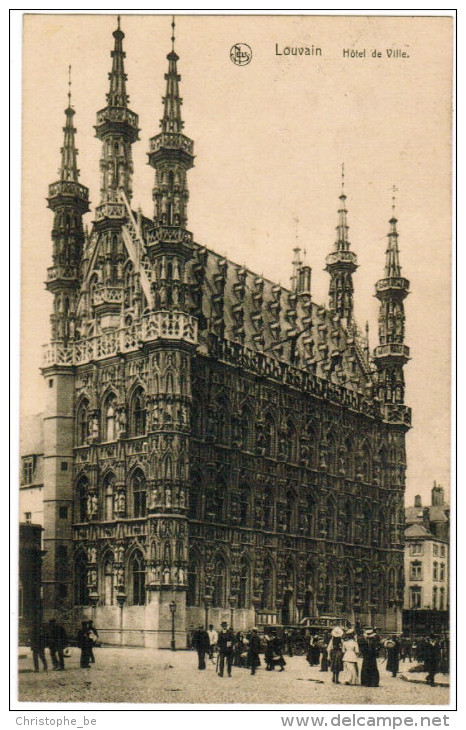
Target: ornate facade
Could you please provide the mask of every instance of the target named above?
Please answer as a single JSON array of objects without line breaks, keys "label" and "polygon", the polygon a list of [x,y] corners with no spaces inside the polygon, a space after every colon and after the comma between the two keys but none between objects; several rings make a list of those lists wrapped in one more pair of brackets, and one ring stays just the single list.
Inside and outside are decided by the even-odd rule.
[{"label": "ornate facade", "polygon": [[153,217],[132,210],[132,144],[139,138],[138,117],[128,106],[122,29],[115,30],[107,105],[97,113],[96,135],[102,143],[100,199],[89,236],[84,233],[82,217],[89,209],[87,188],[80,183],[71,103],[67,108],[60,180],[50,185],[49,206],[53,212],[53,266],[48,270],[47,287],[54,297],[50,344],[45,347],[43,371],[48,398],[45,426],[44,489],[44,587],[46,611],[92,615],[105,641],[169,646],[172,603],[176,601],[175,626],[179,642],[199,620],[232,619],[236,629],[258,622],[297,623],[304,615],[337,614],[389,629],[400,628],[403,585],[405,434],[410,425],[410,409],[404,405],[403,368],[409,353],[404,341],[404,300],[410,283],[400,275],[396,222],[392,216],[384,277],[375,285],[380,304],[379,343],[372,355],[354,320],[352,275],[358,264],[349,244],[345,193],[340,194],[336,245],[325,261],[330,275],[329,308],[314,303],[311,292],[311,270],[296,257],[291,288],[279,286],[197,244],[187,227],[188,173],[194,162],[193,141],[184,134],[175,45],[169,53],[161,130],[149,140],[149,164],[154,168]]}]

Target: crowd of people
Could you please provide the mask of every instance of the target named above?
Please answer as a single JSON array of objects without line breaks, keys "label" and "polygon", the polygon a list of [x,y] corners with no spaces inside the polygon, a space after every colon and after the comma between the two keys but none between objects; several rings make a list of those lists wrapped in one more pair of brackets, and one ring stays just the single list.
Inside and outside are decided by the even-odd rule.
[{"label": "crowd of people", "polygon": [[[400,672],[400,662],[407,660],[420,662],[427,673],[426,681],[433,687],[436,673],[448,671],[447,661],[443,659],[448,643],[434,636],[415,640],[395,635],[383,639],[377,629],[369,628],[364,630],[346,629],[336,625],[329,634],[308,636],[306,658],[310,666],[320,666],[320,672],[332,672],[332,683],[378,687],[380,680],[380,670],[384,669],[394,677]],[[249,632],[234,632],[224,620],[219,631],[211,624],[206,631],[202,625],[192,634],[192,645],[198,654],[198,666],[200,670],[206,669],[206,655],[216,664],[217,673],[223,678],[226,666],[226,676],[231,677],[232,667],[247,668],[253,675],[261,664],[260,653],[264,655],[265,671],[274,671],[276,666],[283,672],[286,665],[284,655],[286,649],[291,657],[293,653],[293,643],[286,631],[281,635],[272,629],[260,636],[256,626]],[[217,660],[213,659],[217,650]]]},{"label": "crowd of people", "polygon": [[[64,627],[53,618],[46,624],[35,624],[32,629],[30,637],[30,644],[35,672],[39,672],[39,659],[42,664],[43,671],[47,672],[48,668],[46,654],[48,648],[53,671],[65,671],[65,658],[70,655],[70,640]],[[82,621],[81,629],[77,632],[76,643],[81,650],[80,663],[81,668],[90,668],[90,664],[95,662],[93,649],[98,639],[98,633],[93,625],[93,621]]]},{"label": "crowd of people", "polygon": [[[427,673],[426,682],[434,687],[436,673],[447,673],[449,669],[448,641],[432,635],[414,639],[395,635],[382,639],[379,631],[371,628],[344,629],[336,625],[328,634],[306,636],[307,647],[306,658],[310,666],[320,666],[320,672],[332,672],[332,683],[339,684],[379,687],[380,670],[385,662],[385,670],[395,678],[400,670],[400,662],[418,662],[418,666]],[[198,670],[206,670],[206,656],[216,665],[217,675],[231,677],[233,667],[246,668],[254,675],[262,663],[259,655],[264,654],[265,671],[284,671],[286,664],[284,653],[293,654],[293,642],[287,632],[279,633],[274,626],[260,634],[256,626],[248,632],[235,632],[224,620],[218,632],[211,623],[207,631],[201,624],[191,637],[191,643],[198,655]],[[39,661],[47,672],[46,648],[48,648],[54,671],[64,671],[70,641],[63,626],[53,618],[46,624],[33,626],[30,641],[35,673],[39,671]],[[75,642],[81,651],[79,667],[88,669],[95,662],[94,649],[98,641],[98,633],[91,620],[83,621]],[[359,669],[359,658],[363,663]]]}]

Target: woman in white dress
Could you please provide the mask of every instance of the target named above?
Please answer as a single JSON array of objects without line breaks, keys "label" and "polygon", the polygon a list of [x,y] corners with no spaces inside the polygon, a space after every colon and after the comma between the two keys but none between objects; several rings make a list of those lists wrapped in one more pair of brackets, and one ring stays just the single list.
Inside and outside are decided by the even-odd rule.
[{"label": "woman in white dress", "polygon": [[343,664],[344,670],[342,679],[346,685],[358,685],[358,669],[357,658],[359,651],[358,644],[354,636],[354,632],[348,632],[343,642]]}]

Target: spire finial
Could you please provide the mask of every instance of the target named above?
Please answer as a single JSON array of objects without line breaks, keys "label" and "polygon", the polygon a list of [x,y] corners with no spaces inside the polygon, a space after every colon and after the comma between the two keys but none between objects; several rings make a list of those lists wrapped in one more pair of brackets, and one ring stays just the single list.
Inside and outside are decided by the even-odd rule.
[{"label": "spire finial", "polygon": [[121,29],[120,25],[120,21],[121,19],[119,14],[117,17],[117,30],[120,31]]},{"label": "spire finial", "polygon": [[71,65],[69,65],[68,68],[68,108],[71,108]]},{"label": "spire finial", "polygon": [[171,40],[172,44],[172,51],[176,50],[175,49],[175,17],[173,14],[172,19],[172,24],[171,22],[172,32]]},{"label": "spire finial", "polygon": [[397,186],[394,183],[392,186],[392,216],[394,219],[395,215],[396,195],[395,195],[398,190]]},{"label": "spire finial", "polygon": [[341,187],[342,191],[341,194],[344,195],[344,188],[345,180],[344,182],[345,174],[344,167],[344,163],[345,162],[341,163]]}]

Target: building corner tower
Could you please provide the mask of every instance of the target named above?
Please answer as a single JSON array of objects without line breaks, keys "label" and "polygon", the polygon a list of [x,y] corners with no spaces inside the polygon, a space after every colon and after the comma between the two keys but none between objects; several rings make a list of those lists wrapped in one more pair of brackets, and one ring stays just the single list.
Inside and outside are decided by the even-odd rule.
[{"label": "building corner tower", "polygon": [[404,404],[404,392],[405,388],[403,368],[409,359],[409,348],[404,344],[405,326],[404,300],[409,292],[409,281],[401,276],[401,268],[399,260],[397,221],[393,209],[386,253],[385,276],[376,282],[376,296],[380,303],[378,323],[379,327],[379,344],[374,350],[374,363],[376,368],[375,383],[375,396],[379,399],[382,417],[388,432],[388,463],[383,465],[388,478],[388,486],[395,506],[390,516],[391,532],[391,544],[396,552],[396,571],[398,576],[396,593],[391,598],[390,606],[393,612],[391,617],[387,614],[387,629],[397,631],[401,630],[404,582],[403,567],[404,501],[406,473],[406,459],[405,436],[411,425],[411,409]]},{"label": "building corner tower", "polygon": [[54,213],[52,234],[53,244],[53,265],[47,269],[46,289],[55,297],[51,319],[51,340],[42,372],[46,382],[46,406],[44,420],[44,551],[43,570],[44,604],[47,618],[54,613],[65,621],[70,618],[69,611],[72,606],[72,523],[73,501],[72,488],[74,432],[74,392],[75,380],[74,367],[66,358],[67,347],[77,336],[77,303],[81,279],[81,264],[84,240],[83,215],[89,210],[88,189],[80,183],[73,120],[75,112],[71,105],[71,92],[65,113],[64,142],[61,151],[61,164],[58,180],[49,186],[48,206]]},{"label": "building corner tower", "polygon": [[334,245],[334,249],[326,258],[326,271],[330,274],[329,297],[329,310],[338,316],[347,326],[352,322],[353,314],[353,285],[352,276],[357,268],[357,256],[350,248],[348,233],[346,201],[346,196],[344,190],[344,173],[342,168],[342,190],[339,197],[340,205],[338,212],[337,238]]},{"label": "building corner tower", "polygon": [[171,629],[183,642],[186,630],[186,603],[188,552],[188,500],[191,396],[191,366],[196,347],[196,321],[189,313],[187,264],[193,252],[192,234],[186,229],[188,192],[186,174],[193,165],[193,141],[184,135],[179,92],[178,56],[174,49],[174,24],[173,20],[172,49],[167,56],[166,93],[163,99],[164,111],[159,133],[150,140],[149,163],[155,170],[155,182],[153,190],[154,209],[154,223],[147,235],[147,250],[153,273],[152,281],[154,313],[159,325],[159,337],[147,344],[151,376],[148,386],[147,407],[151,415],[151,452],[155,466],[151,500],[149,505],[148,530],[151,537],[147,588],[146,629],[158,628],[158,646],[167,647]]}]

